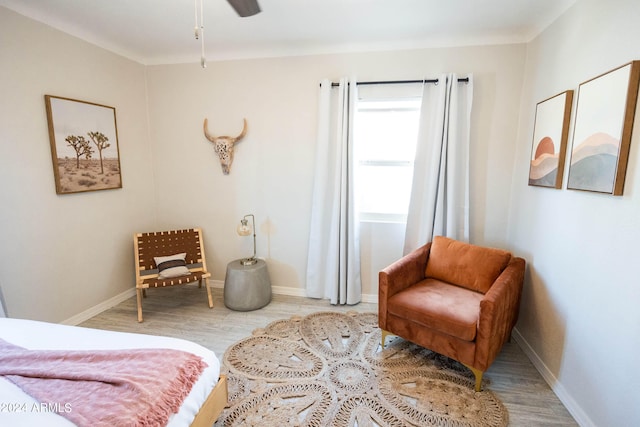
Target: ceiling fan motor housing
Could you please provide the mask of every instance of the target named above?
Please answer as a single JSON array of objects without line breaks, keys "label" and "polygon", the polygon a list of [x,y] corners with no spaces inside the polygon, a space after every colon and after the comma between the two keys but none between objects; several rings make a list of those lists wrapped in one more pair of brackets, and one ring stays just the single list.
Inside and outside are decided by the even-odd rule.
[{"label": "ceiling fan motor housing", "polygon": [[227,0],[229,4],[233,7],[237,14],[242,17],[247,17],[252,16],[261,12],[261,10],[257,0]]}]

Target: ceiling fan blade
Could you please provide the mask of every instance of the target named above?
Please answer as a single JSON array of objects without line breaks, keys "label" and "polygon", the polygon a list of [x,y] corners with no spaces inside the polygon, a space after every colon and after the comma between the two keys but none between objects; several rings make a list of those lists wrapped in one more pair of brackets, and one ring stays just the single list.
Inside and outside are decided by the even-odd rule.
[{"label": "ceiling fan blade", "polygon": [[247,17],[252,16],[262,11],[261,10],[257,0],[227,0],[229,4],[233,7],[237,14],[241,17]]}]

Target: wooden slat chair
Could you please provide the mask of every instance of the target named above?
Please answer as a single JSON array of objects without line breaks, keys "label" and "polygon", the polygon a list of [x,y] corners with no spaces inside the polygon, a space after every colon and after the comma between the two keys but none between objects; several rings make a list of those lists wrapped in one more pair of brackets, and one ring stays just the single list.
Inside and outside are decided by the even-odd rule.
[{"label": "wooden slat chair", "polygon": [[[142,309],[142,296],[146,297],[146,289],[182,285],[198,281],[201,288],[204,280],[208,298],[209,308],[213,307],[212,297],[208,279],[211,275],[207,270],[201,228],[190,229],[143,233],[134,233],[134,249],[136,261],[136,287],[138,322],[143,322]],[[169,256],[186,252],[185,262],[190,274],[171,278],[158,278],[159,272],[154,257]]]}]

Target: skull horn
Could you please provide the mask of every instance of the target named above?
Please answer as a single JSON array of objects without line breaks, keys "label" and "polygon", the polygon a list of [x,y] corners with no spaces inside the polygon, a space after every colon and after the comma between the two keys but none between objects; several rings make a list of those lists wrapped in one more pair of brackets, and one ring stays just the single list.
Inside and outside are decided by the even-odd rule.
[{"label": "skull horn", "polygon": [[[237,142],[245,136],[247,131],[247,122],[245,117],[243,120],[243,128],[240,134],[236,137],[228,137],[233,143]],[[208,130],[208,120],[206,117],[204,120],[203,127],[204,133],[206,138],[210,141],[214,143],[215,143],[217,138],[213,135],[210,134]]]},{"label": "skull horn", "polygon": [[205,136],[210,142],[215,143],[216,138],[208,132],[208,121],[205,117],[203,127]]},{"label": "skull horn", "polygon": [[237,142],[238,142],[246,135],[247,129],[247,123],[246,118],[243,118],[243,128],[241,132],[238,136],[234,138],[234,143]]}]

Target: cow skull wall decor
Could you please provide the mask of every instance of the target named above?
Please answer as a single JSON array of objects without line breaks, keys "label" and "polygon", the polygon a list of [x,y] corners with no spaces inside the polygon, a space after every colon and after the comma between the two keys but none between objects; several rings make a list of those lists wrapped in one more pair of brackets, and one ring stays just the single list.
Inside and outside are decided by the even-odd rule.
[{"label": "cow skull wall decor", "polygon": [[242,119],[244,123],[242,132],[237,137],[225,136],[221,136],[217,137],[212,135],[208,132],[208,122],[205,117],[203,126],[205,137],[214,144],[214,148],[220,160],[223,174],[227,175],[229,174],[231,165],[233,161],[234,148],[234,144],[238,143],[245,135],[247,131],[247,123],[246,119]]}]

